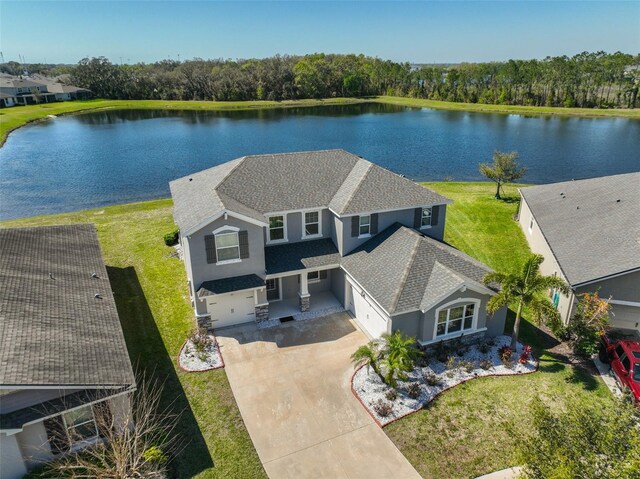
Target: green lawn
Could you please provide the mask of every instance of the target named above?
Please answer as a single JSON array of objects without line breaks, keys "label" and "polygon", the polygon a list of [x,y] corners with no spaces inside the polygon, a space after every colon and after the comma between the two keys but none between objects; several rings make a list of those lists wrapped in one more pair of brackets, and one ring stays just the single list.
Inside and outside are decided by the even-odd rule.
[{"label": "green lawn", "polygon": [[[424,478],[473,478],[486,473],[515,465],[512,458],[511,441],[504,424],[525,421],[526,404],[534,396],[538,394],[560,409],[565,400],[576,400],[594,403],[612,401],[612,396],[601,380],[571,366],[558,354],[546,350],[556,342],[528,321],[523,321],[521,338],[533,347],[540,360],[539,372],[524,376],[477,379],[456,387],[440,396],[425,409],[387,426],[384,430]],[[493,200],[494,186],[488,183],[429,183],[429,187],[454,200],[455,204],[448,206],[445,241],[500,271],[513,271],[521,265],[530,250],[517,222],[512,219],[518,205],[516,187],[507,187],[506,201]]]},{"label": "green lawn", "polygon": [[[181,477],[258,478],[265,475],[237,408],[224,371],[185,374],[176,368],[176,355],[193,323],[193,314],[189,304],[183,265],[162,242],[162,235],[173,228],[170,199],[96,209],[95,210],[5,222],[2,227],[92,222],[96,224],[132,360],[142,368],[155,371],[156,376],[164,381],[167,400],[174,400],[175,409],[182,412],[180,429],[183,439],[190,441],[176,462]],[[516,377],[479,379],[457,387],[443,394],[426,409],[386,427],[385,431],[424,477],[467,478],[512,465],[511,441],[502,425],[513,419],[524,420],[525,405],[533,395],[557,396],[553,407],[560,407],[569,394],[575,394],[580,401],[611,401],[610,394],[601,381],[568,366],[560,356],[544,349],[554,341],[525,320],[521,337],[541,355],[540,371],[531,375]],[[506,271],[516,269],[529,251],[517,223],[511,219],[517,210],[517,197],[514,187],[508,187],[506,201],[493,200],[493,185],[488,183],[429,183],[430,187],[456,201],[448,207],[445,240],[496,269]]]},{"label": "green lawn", "polygon": [[640,119],[640,109],[601,109],[550,107],[524,106],[514,105],[501,105],[470,103],[463,103],[421,99],[402,97],[380,96],[371,99],[372,101],[410,107],[417,107],[450,110],[470,111],[488,113],[520,114],[525,115],[548,115],[571,116],[598,117],[620,117],[636,119]]}]

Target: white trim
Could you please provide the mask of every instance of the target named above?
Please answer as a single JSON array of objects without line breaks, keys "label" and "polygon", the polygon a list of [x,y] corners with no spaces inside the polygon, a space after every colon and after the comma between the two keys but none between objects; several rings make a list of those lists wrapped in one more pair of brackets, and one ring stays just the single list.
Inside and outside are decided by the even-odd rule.
[{"label": "white trim", "polygon": [[340,218],[346,218],[354,216],[392,212],[407,210],[426,207],[428,206],[432,207],[437,206],[445,206],[454,202],[452,200],[447,202],[441,203],[435,203],[431,205],[426,205],[424,204],[412,206],[399,207],[381,210],[377,210],[365,212],[344,214],[341,215],[331,208],[328,208],[333,214]]},{"label": "white trim", "polygon": [[[302,239],[307,239],[320,238],[323,236],[322,231],[322,210],[309,210],[301,212],[302,222]],[[306,233],[306,213],[318,213],[318,223],[317,221],[318,229],[318,234],[308,235]],[[315,224],[314,222],[310,224]]]},{"label": "white trim", "polygon": [[[320,270],[315,270],[307,272],[307,281],[309,284],[313,283],[317,283],[321,281],[320,276]],[[312,273],[317,273],[317,278],[313,279],[309,279],[309,277],[308,275]]]},{"label": "white trim", "polygon": [[[281,301],[282,299],[282,284],[281,277],[276,277],[278,278],[271,278],[265,279],[265,287],[267,302],[267,304],[272,302]],[[266,281],[270,280],[273,280],[277,281],[278,287],[278,298],[276,299],[269,300],[268,297],[269,288],[266,286]]]},{"label": "white trim", "polygon": [[[238,263],[242,261],[241,256],[239,238],[239,229],[236,231],[225,226],[221,229],[219,228],[215,231],[220,231],[216,234],[214,234],[215,241],[216,257],[216,265],[222,265],[229,264]],[[237,251],[237,258],[233,258],[225,260],[218,261],[219,256],[219,250],[224,249],[231,249],[236,247]],[[217,240],[218,236],[228,236],[231,235],[235,235],[237,245],[233,246],[219,246]]]},{"label": "white trim", "polygon": [[268,226],[268,222],[263,222],[247,216],[227,210],[224,210],[200,223],[195,226],[185,230],[183,233],[181,230],[181,235],[186,236],[190,236],[199,231],[226,214],[241,220],[261,227]]},{"label": "white trim", "polygon": [[265,279],[272,279],[285,277],[298,275],[306,272],[318,270],[317,271],[325,270],[338,269],[342,269],[340,264],[331,264],[333,265],[328,265],[315,268],[308,268],[297,270],[282,272],[283,273],[266,274]]},{"label": "white trim", "polygon": [[[458,298],[442,305],[435,310],[435,318],[432,339],[436,339],[439,340],[453,338],[465,334],[469,334],[477,332],[477,324],[481,300],[476,298]],[[467,329],[464,329],[464,315],[460,318],[461,322],[461,329],[451,333],[447,333],[443,335],[437,335],[438,319],[439,313],[443,310],[449,310],[453,307],[457,307],[456,305],[464,306],[471,303],[474,304],[474,311],[471,328]],[[447,314],[446,326],[448,329],[449,318]]]},{"label": "white trim", "polygon": [[473,334],[486,331],[488,327],[478,328],[479,329],[463,331],[455,333],[451,333],[450,335],[440,336],[435,339],[429,340],[428,341],[418,340],[416,341],[422,346],[424,346],[437,343],[441,341],[451,339],[462,336],[466,336],[470,334]]},{"label": "white trim", "polygon": [[360,235],[356,238],[359,239],[370,238],[371,236],[370,232],[369,234]]},{"label": "white trim", "polygon": [[[266,245],[276,244],[289,242],[288,241],[287,218],[287,214],[272,214],[267,217],[268,220],[267,223],[266,239],[267,237]],[[271,240],[270,235],[270,219],[276,217],[282,217],[283,221],[283,239]]]},{"label": "white trim", "polygon": [[[430,207],[423,207],[421,213],[420,229],[423,230],[431,228],[434,225],[432,224],[433,218],[433,207],[429,206]],[[427,225],[422,225],[422,222],[424,218],[424,212],[427,208],[429,211],[429,224]]]},{"label": "white trim", "polygon": [[219,261],[214,264],[218,265],[222,265],[238,263],[242,262],[242,261],[239,257],[238,259],[234,259]]},{"label": "white trim", "polygon": [[238,232],[240,231],[240,228],[228,225],[224,225],[211,232],[215,235],[225,231]]},{"label": "white trim", "polygon": [[640,307],[640,302],[627,301],[619,300],[615,300],[611,299],[613,300],[609,300],[609,303],[616,305],[620,305],[634,307]]},{"label": "white trim", "polygon": [[[370,214],[361,214],[363,215],[358,215],[358,239],[371,237],[371,229],[372,215]],[[368,217],[368,221],[366,224],[367,229],[368,227],[368,232],[363,234],[360,230],[366,225],[362,225],[361,221],[364,217]]]}]

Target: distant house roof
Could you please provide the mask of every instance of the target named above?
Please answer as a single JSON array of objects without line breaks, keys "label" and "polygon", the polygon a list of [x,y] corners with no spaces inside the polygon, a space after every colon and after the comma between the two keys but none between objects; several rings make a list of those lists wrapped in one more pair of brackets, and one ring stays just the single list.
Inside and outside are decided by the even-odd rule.
[{"label": "distant house roof", "polygon": [[407,179],[343,150],[324,150],[292,153],[246,156],[194,174],[172,181],[170,187],[174,203],[174,217],[182,232],[192,232],[226,211],[235,212],[264,223],[268,213],[315,208],[330,208],[339,216],[450,203],[448,199]]},{"label": "distant house roof", "polygon": [[79,225],[8,229],[0,229],[0,294],[2,299],[0,311],[0,385],[32,385],[125,386],[134,384],[134,377],[107,272],[103,261],[94,225]]},{"label": "distant house roof", "polygon": [[[416,231],[396,223],[342,258],[342,267],[390,314],[419,310],[426,311],[457,289],[471,281],[480,284],[487,273],[491,271],[487,266],[454,248],[444,243],[423,235]],[[496,286],[490,289],[498,290]]]},{"label": "distant house roof", "polygon": [[521,188],[521,193],[559,264],[568,282],[573,286],[640,268],[640,172]]},{"label": "distant house roof", "polygon": [[3,93],[0,92],[0,98],[15,98],[15,95]]},{"label": "distant house roof", "polygon": [[25,79],[13,78],[0,78],[0,87],[26,88],[32,87],[43,86],[47,86],[43,83],[37,82]]}]

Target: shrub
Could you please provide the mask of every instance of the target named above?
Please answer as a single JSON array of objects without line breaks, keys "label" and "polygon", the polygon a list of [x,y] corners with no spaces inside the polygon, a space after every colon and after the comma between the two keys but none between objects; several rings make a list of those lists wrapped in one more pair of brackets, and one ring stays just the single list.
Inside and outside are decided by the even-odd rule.
[{"label": "shrub", "polygon": [[413,399],[417,399],[420,395],[421,392],[419,383],[415,382],[411,383],[410,383],[407,389],[407,393],[409,397]]},{"label": "shrub", "polygon": [[494,338],[490,338],[485,341],[485,342],[490,348],[495,346],[496,344],[495,340]]},{"label": "shrub", "polygon": [[176,229],[171,232],[164,235],[164,243],[168,246],[173,246],[178,243],[179,235],[179,231],[180,230]]},{"label": "shrub", "polygon": [[196,354],[201,361],[206,361],[209,352],[214,343],[213,339],[208,333],[207,328],[194,328],[187,339],[193,344]]},{"label": "shrub", "polygon": [[484,370],[489,370],[493,367],[493,363],[492,361],[488,359],[485,359],[481,361],[479,365]]},{"label": "shrub", "polygon": [[505,345],[501,347],[500,347],[498,351],[499,356],[501,360],[503,363],[510,360],[513,354],[514,350],[510,347],[506,345]]},{"label": "shrub", "polygon": [[468,351],[468,347],[459,347],[461,348],[457,349],[456,353],[459,357],[463,357]]},{"label": "shrub", "polygon": [[475,368],[475,363],[472,361],[460,361],[459,363],[459,367],[463,368],[467,373],[472,373]]},{"label": "shrub", "polygon": [[479,352],[483,353],[481,354],[486,354],[490,351],[491,347],[488,343],[489,342],[482,342],[478,347]]},{"label": "shrub", "polygon": [[423,378],[426,384],[430,386],[439,386],[442,382],[442,381],[437,375],[430,371],[427,371],[423,376]]},{"label": "shrub", "polygon": [[392,402],[396,400],[397,396],[397,391],[394,389],[390,389],[386,392],[385,396],[387,400],[392,401]]},{"label": "shrub", "polygon": [[449,356],[449,351],[447,347],[442,340],[435,345],[434,350],[435,356],[438,361],[445,364]]},{"label": "shrub", "polygon": [[167,463],[168,459],[167,457],[159,447],[155,446],[151,446],[151,447],[145,450],[142,455],[143,459],[148,462],[152,462],[158,464],[163,464]]},{"label": "shrub", "polygon": [[383,401],[384,400],[380,399],[378,401],[373,404],[373,408],[376,413],[381,417],[387,417],[391,414],[393,409],[391,403]]},{"label": "shrub", "polygon": [[523,351],[520,355],[518,359],[518,363],[524,364],[528,363],[532,350],[531,346],[525,345]]}]

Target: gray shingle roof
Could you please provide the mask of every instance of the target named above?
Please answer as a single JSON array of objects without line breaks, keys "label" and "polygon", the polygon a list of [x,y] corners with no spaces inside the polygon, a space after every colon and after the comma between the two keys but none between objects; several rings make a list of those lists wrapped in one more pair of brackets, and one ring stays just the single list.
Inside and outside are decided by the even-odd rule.
[{"label": "gray shingle roof", "polygon": [[468,279],[480,284],[485,274],[491,271],[487,266],[450,246],[396,223],[367,242],[342,259],[342,266],[389,314],[428,309],[457,287],[461,286]]},{"label": "gray shingle roof", "polygon": [[[113,295],[93,224],[9,229],[0,229],[0,352],[0,385],[44,385],[121,386],[134,384],[133,374]],[[102,299],[94,298],[97,293]]]},{"label": "gray shingle roof", "polygon": [[265,247],[265,268],[267,274],[276,274],[310,268],[316,268],[340,264],[340,254],[331,239],[323,239],[269,246]]},{"label": "gray shingle roof", "polygon": [[430,190],[343,150],[316,151],[248,156],[172,181],[170,187],[174,203],[174,217],[181,230],[190,232],[224,211],[235,212],[263,222],[267,213],[316,208],[330,208],[339,215],[344,215],[449,203],[448,199]]},{"label": "gray shingle roof", "polygon": [[222,294],[235,291],[257,288],[265,285],[265,280],[254,274],[246,275],[221,279],[203,282],[197,293],[199,298],[208,295]]},{"label": "gray shingle roof", "polygon": [[627,271],[640,268],[640,179],[640,172],[529,187],[520,190],[545,238],[570,284],[575,285]]}]

